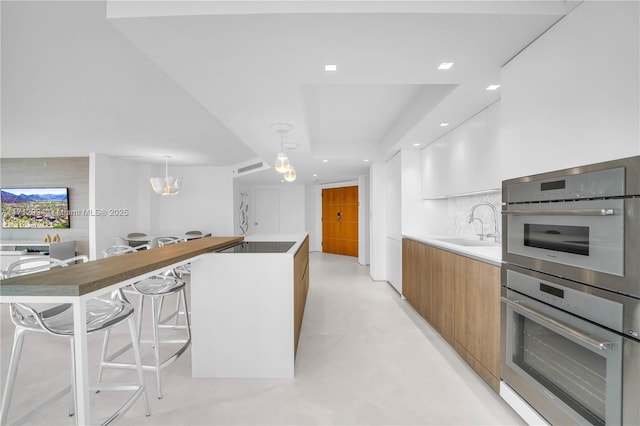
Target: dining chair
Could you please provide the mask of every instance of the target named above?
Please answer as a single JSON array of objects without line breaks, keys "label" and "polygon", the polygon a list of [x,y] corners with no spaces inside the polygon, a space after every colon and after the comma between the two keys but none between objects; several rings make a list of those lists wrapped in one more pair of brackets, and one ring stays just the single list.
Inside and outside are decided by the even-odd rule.
[{"label": "dining chair", "polygon": [[[10,303],[10,317],[15,327],[13,343],[9,362],[9,366],[1,405],[0,424],[5,425],[8,419],[9,409],[14,390],[20,356],[22,352],[25,334],[29,332],[39,332],[69,339],[71,348],[71,384],[62,389],[16,421],[18,424],[26,421],[48,405],[70,392],[69,409],[69,416],[75,415],[75,391],[76,387],[75,366],[73,308],[69,302],[40,310],[31,305],[23,303]],[[145,386],[137,330],[133,315],[134,309],[121,292],[115,291],[110,298],[96,297],[86,301],[87,334],[103,331],[109,332],[113,328],[127,321],[135,360],[134,368],[137,370],[138,384],[108,384],[98,383],[93,389],[124,390],[133,391],[133,395],[104,422],[107,424],[119,419],[141,395],[144,401],[145,415],[150,416],[149,404]],[[24,259],[12,263],[2,275],[8,278],[36,273],[60,267],[67,267],[79,261],[84,262],[88,261],[87,256],[78,256],[64,260],[52,258],[40,259]]]},{"label": "dining chair", "polygon": [[134,247],[126,245],[114,245],[102,251],[103,257],[110,257],[123,254],[139,251],[139,250],[150,249],[150,245],[143,245]]},{"label": "dining chair", "polygon": [[201,236],[202,234],[202,232],[197,230],[191,230],[193,231],[189,231],[185,232],[185,235],[190,236]]},{"label": "dining chair", "polygon": [[144,245],[149,244],[150,240],[149,238],[144,238],[148,236],[147,235],[146,233],[137,232],[134,232],[127,234],[126,244],[133,247],[136,247]]},{"label": "dining chair", "polygon": [[[158,400],[163,397],[160,371],[175,362],[191,344],[191,332],[187,304],[185,282],[176,275],[171,269],[164,274],[154,275],[129,285],[122,290],[126,293],[138,295],[137,322],[138,335],[140,343],[152,343],[154,359],[153,365],[142,365],[144,370],[155,371]],[[130,349],[132,345],[127,345],[109,353],[109,341],[110,335],[107,331],[104,338],[100,365],[98,375],[98,381],[102,376],[105,368],[133,368],[132,364],[116,361],[119,357]],[[145,299],[151,299],[151,316],[152,340],[141,340],[142,320]],[[139,247],[113,247],[102,252],[106,257],[122,255],[137,251]],[[185,337],[177,339],[160,339],[160,329],[170,329],[185,330]],[[176,310],[163,318],[162,311],[165,297],[176,295]],[[181,344],[171,355],[161,360],[160,347],[165,344]],[[178,318],[182,313],[184,317],[184,324],[179,324]],[[171,319],[175,320],[175,324],[168,324]],[[184,310],[180,309],[181,304]]]},{"label": "dining chair", "polygon": [[131,238],[144,237],[148,235],[145,233],[136,232],[132,232],[132,233],[127,234],[127,238]]}]

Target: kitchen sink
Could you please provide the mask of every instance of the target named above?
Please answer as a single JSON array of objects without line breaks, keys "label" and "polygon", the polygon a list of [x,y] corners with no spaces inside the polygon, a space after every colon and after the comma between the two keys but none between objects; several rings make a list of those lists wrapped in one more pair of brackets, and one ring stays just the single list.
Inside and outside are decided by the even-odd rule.
[{"label": "kitchen sink", "polygon": [[463,246],[473,247],[494,246],[498,246],[501,244],[493,241],[485,241],[475,240],[464,238],[436,238],[437,241]]}]

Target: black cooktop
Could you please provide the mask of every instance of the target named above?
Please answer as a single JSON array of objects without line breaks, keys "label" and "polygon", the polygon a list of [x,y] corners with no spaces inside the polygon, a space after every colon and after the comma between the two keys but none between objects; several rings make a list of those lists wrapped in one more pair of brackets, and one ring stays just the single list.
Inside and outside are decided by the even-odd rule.
[{"label": "black cooktop", "polygon": [[219,253],[286,253],[296,242],[285,241],[246,241],[219,251]]}]

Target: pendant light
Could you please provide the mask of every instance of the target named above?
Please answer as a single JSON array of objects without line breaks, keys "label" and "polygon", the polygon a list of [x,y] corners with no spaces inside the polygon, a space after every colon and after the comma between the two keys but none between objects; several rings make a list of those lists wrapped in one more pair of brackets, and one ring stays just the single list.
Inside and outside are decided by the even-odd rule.
[{"label": "pendant light", "polygon": [[294,167],[290,166],[289,170],[286,171],[284,175],[284,180],[288,182],[292,182],[296,180],[296,172]]},{"label": "pendant light", "polygon": [[277,172],[282,173],[287,173],[292,166],[291,165],[288,155],[285,150],[284,138],[287,134],[293,130],[293,126],[288,123],[273,123],[271,126],[274,131],[280,135],[280,141],[281,143],[280,152],[277,154],[274,167]]},{"label": "pendant light", "polygon": [[274,169],[280,173],[286,173],[290,168],[291,167],[289,158],[285,152],[281,152],[277,154],[275,165]]},{"label": "pendant light", "polygon": [[168,175],[168,159],[172,157],[168,156],[164,156],[165,160],[165,177],[153,177],[149,179],[153,190],[156,194],[161,195],[177,195],[181,187],[182,179],[181,177],[174,177]]}]

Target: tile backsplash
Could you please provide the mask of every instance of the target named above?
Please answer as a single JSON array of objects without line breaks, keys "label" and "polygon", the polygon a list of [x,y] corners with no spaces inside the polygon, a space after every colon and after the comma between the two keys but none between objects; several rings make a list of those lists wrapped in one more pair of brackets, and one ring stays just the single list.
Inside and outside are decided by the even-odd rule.
[{"label": "tile backsplash", "polygon": [[501,236],[501,219],[500,215],[501,209],[501,192],[494,192],[483,194],[448,198],[447,227],[447,235],[465,238],[479,239],[478,234],[482,233],[486,234],[495,232],[494,225],[494,214],[492,210],[489,206],[480,206],[475,209],[474,217],[482,220],[482,226],[479,220],[475,220],[470,224],[468,221],[471,210],[474,206],[480,203],[486,202],[494,205],[498,215],[497,220],[499,231]]}]

